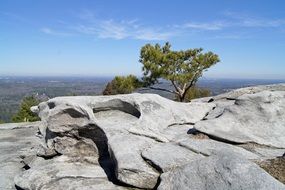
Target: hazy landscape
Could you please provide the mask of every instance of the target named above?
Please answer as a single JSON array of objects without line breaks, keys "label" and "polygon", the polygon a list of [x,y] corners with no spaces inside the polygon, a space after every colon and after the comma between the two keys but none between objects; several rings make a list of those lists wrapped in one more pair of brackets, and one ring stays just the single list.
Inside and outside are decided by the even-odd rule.
[{"label": "hazy landscape", "polygon": [[[101,95],[103,90],[108,82],[113,79],[111,77],[0,77],[0,120],[7,122],[11,122],[11,116],[15,114],[18,110],[19,105],[24,96],[28,96],[35,95],[42,100],[59,96],[90,95]],[[245,79],[215,79],[201,78],[198,83],[199,87],[210,89],[212,95],[220,94],[228,91],[234,89],[251,86],[266,84],[273,84],[285,82],[285,80]],[[156,93],[173,100],[173,95],[168,93],[154,90],[145,90],[138,89],[139,93]],[[166,82],[163,82],[157,86],[163,86],[166,88],[171,88],[170,84]]]}]

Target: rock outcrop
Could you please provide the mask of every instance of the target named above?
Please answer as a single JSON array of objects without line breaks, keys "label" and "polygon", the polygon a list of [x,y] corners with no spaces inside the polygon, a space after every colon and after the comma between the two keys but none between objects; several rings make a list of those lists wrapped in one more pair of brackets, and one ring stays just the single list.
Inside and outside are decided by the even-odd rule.
[{"label": "rock outcrop", "polygon": [[236,98],[234,104],[229,106],[224,107],[223,112],[217,115],[216,117],[201,121],[195,124],[195,129],[220,139],[227,140],[231,142],[240,143],[254,142],[255,143],[280,148],[285,148],[285,129],[284,125],[285,121],[285,91],[264,91],[253,94],[245,94]]},{"label": "rock outcrop", "polygon": [[38,146],[41,140],[36,136],[37,128],[40,123],[36,122],[34,123],[21,123],[1,124],[0,127],[0,189],[8,190],[9,189],[15,189],[14,182],[13,182],[15,175],[16,175],[30,168],[27,164],[30,160],[33,160],[36,156]]},{"label": "rock outcrop", "polygon": [[285,85],[274,85],[248,88],[213,97],[194,100],[190,103],[181,103],[172,101],[153,94],[140,94],[136,93],[127,95],[75,97],[57,97],[32,108],[41,117],[41,122],[15,125],[11,124],[0,127],[1,165],[1,172],[0,189],[10,189],[119,189],[285,189],[284,185],[256,164],[284,155],[285,149]]}]

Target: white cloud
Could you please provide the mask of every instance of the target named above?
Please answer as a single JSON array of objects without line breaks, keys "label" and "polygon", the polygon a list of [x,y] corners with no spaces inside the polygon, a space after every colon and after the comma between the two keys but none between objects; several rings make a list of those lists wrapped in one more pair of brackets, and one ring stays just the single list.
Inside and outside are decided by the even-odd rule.
[{"label": "white cloud", "polygon": [[130,34],[132,27],[127,24],[129,23],[125,24],[121,22],[122,23],[117,23],[112,20],[108,20],[106,21],[102,21],[99,26],[100,26],[98,32],[98,37],[101,38],[107,38],[122,39],[129,37],[132,34]]},{"label": "white cloud", "polygon": [[258,28],[273,27],[280,27],[285,25],[285,19],[272,19],[256,17],[251,16],[247,15],[248,14],[233,12],[227,11],[223,13],[227,18],[231,20],[232,24],[232,26],[243,27],[254,27]]},{"label": "white cloud", "polygon": [[154,29],[148,28],[150,29],[142,29],[136,32],[136,34],[134,36],[135,39],[146,40],[166,40],[173,36],[175,36],[175,32],[173,31],[174,32],[169,32],[155,31]]},{"label": "white cloud", "polygon": [[224,17],[222,20],[215,20],[208,22],[187,22],[183,24],[179,25],[176,25],[177,28],[186,29],[198,30],[213,31],[226,29],[231,28],[271,28],[276,27],[274,28],[285,26],[285,19],[273,19],[261,18],[253,17],[242,13],[230,12],[228,11],[223,13]]},{"label": "white cloud", "polygon": [[190,22],[186,23],[181,26],[183,28],[197,29],[204,30],[220,30],[228,26],[225,22],[219,21],[214,21],[216,22],[211,22],[207,23],[199,22],[200,23]]},{"label": "white cloud", "polygon": [[111,19],[109,20],[94,21],[91,23],[87,23],[84,25],[79,25],[75,27],[71,27],[74,29],[78,32],[82,34],[94,35],[98,37],[98,38],[102,38],[104,39],[109,38],[119,40],[129,38],[129,39],[150,40],[166,40],[173,36],[174,36],[175,32],[169,32],[171,31],[165,32],[158,28],[148,27],[146,27],[139,23],[136,19],[132,20],[126,20],[116,21]]},{"label": "white cloud", "polygon": [[82,25],[81,23],[80,25],[68,27],[70,28],[76,32],[83,34],[94,35],[95,35],[98,33],[98,29],[97,27]]},{"label": "white cloud", "polygon": [[248,27],[278,27],[284,25],[285,25],[285,19],[281,20],[283,19],[274,19],[270,20],[266,19],[258,19],[249,18],[242,20],[241,25],[241,26]]},{"label": "white cloud", "polygon": [[77,23],[69,24],[64,24],[65,32],[56,31],[47,27],[41,29],[42,32],[52,35],[65,36],[73,34],[84,35],[88,35],[104,39],[117,39],[115,40],[130,39],[145,40],[149,41],[154,40],[168,40],[173,37],[177,36],[186,35],[200,31],[208,32],[212,38],[237,39],[241,38],[244,35],[236,35],[234,32],[251,27],[256,28],[273,27],[282,29],[282,26],[285,26],[285,19],[272,19],[256,18],[245,15],[232,12],[225,12],[222,19],[214,19],[211,21],[203,22],[194,21],[177,24],[171,24],[164,26],[160,26],[146,25],[138,19],[132,19],[128,20],[124,19],[98,19],[92,11],[85,10],[77,15],[78,20]]},{"label": "white cloud", "polygon": [[45,27],[43,28],[41,28],[40,31],[46,34],[60,36],[68,36],[73,35],[71,33],[59,32],[49,28]]},{"label": "white cloud", "polygon": [[232,40],[243,39],[248,38],[250,37],[246,35],[236,34],[220,34],[222,35],[217,35],[212,38],[213,39],[234,39]]}]

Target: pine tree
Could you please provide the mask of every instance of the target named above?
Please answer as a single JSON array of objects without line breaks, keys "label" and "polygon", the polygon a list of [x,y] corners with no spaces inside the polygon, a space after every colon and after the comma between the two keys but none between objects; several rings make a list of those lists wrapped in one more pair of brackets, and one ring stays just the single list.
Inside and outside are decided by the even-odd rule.
[{"label": "pine tree", "polygon": [[33,96],[27,96],[29,97],[25,97],[22,101],[18,111],[12,118],[12,121],[15,122],[31,122],[40,120],[40,118],[34,113],[30,110],[31,107],[39,104],[39,101]]},{"label": "pine tree", "polygon": [[[174,51],[170,49],[171,45],[167,42],[162,48],[159,44],[154,45],[148,44],[141,48],[140,57],[140,61],[143,65],[142,69],[143,71],[143,81],[145,85],[152,89],[156,90],[160,90],[172,93],[177,96],[179,101],[185,101],[185,97],[188,91],[195,85],[198,80],[206,70],[215,64],[220,61],[218,55],[211,52],[202,53],[202,48],[191,49],[178,51]],[[155,87],[152,86],[160,81],[158,79],[164,79],[170,81],[175,90],[172,90]]]}]

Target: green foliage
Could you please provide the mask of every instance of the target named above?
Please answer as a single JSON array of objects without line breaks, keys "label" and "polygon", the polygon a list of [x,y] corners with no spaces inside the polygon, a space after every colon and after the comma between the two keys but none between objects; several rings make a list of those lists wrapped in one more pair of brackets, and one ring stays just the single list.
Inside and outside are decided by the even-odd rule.
[{"label": "green foliage", "polygon": [[[143,71],[143,79],[144,85],[157,90],[161,90],[173,93],[179,97],[179,101],[184,101],[188,90],[195,85],[198,79],[202,76],[203,72],[215,64],[220,61],[218,55],[211,52],[202,53],[203,49],[199,48],[194,49],[190,49],[183,51],[171,51],[171,45],[167,42],[164,46],[147,44],[141,48],[140,57],[140,61],[143,65],[142,69]],[[157,83],[159,79],[164,79],[170,81],[174,88],[173,90],[150,87]]]},{"label": "green foliage", "polygon": [[6,123],[2,120],[0,120],[0,124]]},{"label": "green foliage", "polygon": [[[193,99],[205,97],[207,97],[211,95],[211,91],[209,89],[196,87],[197,86],[194,86],[190,88],[187,92],[185,96],[184,102],[185,100],[185,102],[189,102]],[[176,100],[179,100],[179,98],[176,94]]]},{"label": "green foliage", "polygon": [[77,94],[73,92],[70,92],[65,95],[67,96],[77,96]]},{"label": "green foliage", "polygon": [[126,94],[131,93],[136,89],[142,86],[142,84],[136,76],[132,75],[127,75],[129,76],[116,76],[112,81],[108,83],[103,92],[103,95],[109,95],[122,94]]},{"label": "green foliage", "polygon": [[12,121],[15,122],[31,122],[40,120],[38,116],[30,110],[31,107],[39,104],[39,101],[33,96],[27,96],[29,97],[25,97],[22,101],[19,109],[17,113],[12,117]]}]

